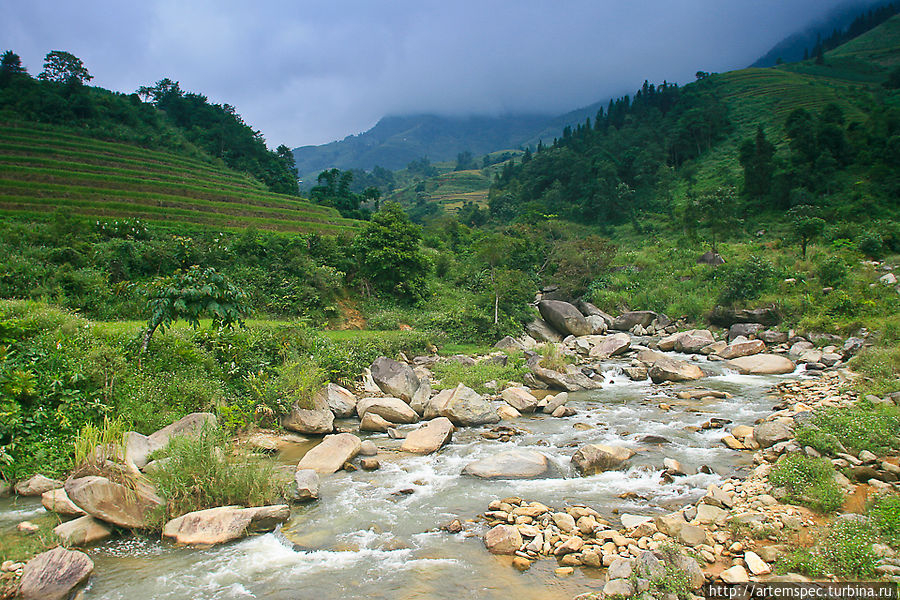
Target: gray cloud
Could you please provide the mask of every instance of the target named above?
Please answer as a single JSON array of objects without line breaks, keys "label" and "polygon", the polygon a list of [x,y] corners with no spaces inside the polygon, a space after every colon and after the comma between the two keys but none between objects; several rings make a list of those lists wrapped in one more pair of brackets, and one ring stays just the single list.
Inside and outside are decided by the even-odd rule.
[{"label": "gray cloud", "polygon": [[183,89],[205,93],[212,101],[233,104],[248,123],[261,130],[271,146],[322,143],[365,130],[386,114],[437,112],[447,114],[529,112],[559,113],[638,88],[643,79],[688,82],[697,70],[723,71],[748,65],[778,41],[840,4],[842,0],[639,0],[635,2],[595,0],[538,1],[534,0],[429,2],[356,0],[265,2],[151,0],[135,3],[118,1],[58,2],[35,0],[6,6],[0,26],[0,48],[19,52],[32,75],[40,72],[43,55],[50,50],[67,50],[81,57],[95,77],[94,84],[127,93],[165,77],[180,81]]}]

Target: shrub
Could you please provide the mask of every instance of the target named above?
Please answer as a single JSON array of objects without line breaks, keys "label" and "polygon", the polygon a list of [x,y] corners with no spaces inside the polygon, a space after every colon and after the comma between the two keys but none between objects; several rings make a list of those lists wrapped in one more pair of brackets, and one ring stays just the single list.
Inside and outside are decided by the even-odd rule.
[{"label": "shrub", "polygon": [[752,256],[745,261],[734,263],[727,263],[718,267],[716,275],[721,280],[722,284],[718,299],[720,304],[732,304],[737,302],[755,300],[764,292],[771,288],[775,280],[777,271],[770,261],[756,256]]},{"label": "shrub", "polygon": [[227,428],[232,430],[245,429],[252,425],[270,426],[276,423],[279,417],[288,413],[295,403],[302,408],[313,408],[313,396],[324,384],[324,374],[314,361],[287,361],[273,372],[261,371],[245,375],[244,382],[249,394],[220,408],[220,413],[224,417]]},{"label": "shrub", "polygon": [[838,509],[843,504],[844,495],[841,489],[834,479],[835,471],[834,467],[829,460],[824,458],[814,459],[798,453],[783,456],[773,468],[768,479],[773,485],[785,487],[788,492],[788,499],[794,502],[799,502],[821,512],[831,512]]},{"label": "shrub", "polygon": [[850,366],[864,377],[856,382],[856,387],[861,393],[883,395],[900,390],[900,346],[895,344],[890,346],[877,347],[864,349],[860,354],[852,359]]},{"label": "shrub", "polygon": [[557,371],[561,373],[565,373],[567,369],[567,363],[564,356],[561,354],[557,345],[553,343],[548,343],[543,346],[539,363],[541,367]]},{"label": "shrub", "polygon": [[893,547],[900,545],[900,495],[893,494],[877,497],[869,509],[868,514],[873,525],[881,538],[889,545]]},{"label": "shrub", "polygon": [[487,393],[491,391],[483,384],[494,380],[497,384],[496,390],[500,390],[509,381],[521,381],[528,370],[524,365],[524,359],[520,356],[510,356],[506,366],[484,361],[468,366],[452,360],[444,361],[434,364],[432,370],[436,378],[440,380],[440,389],[452,388],[461,383],[480,393]]},{"label": "shrub", "polygon": [[833,573],[846,578],[861,578],[873,575],[878,558],[872,549],[872,543],[874,539],[874,532],[871,526],[864,522],[847,519],[842,519],[836,522],[821,544],[819,551],[828,570]]},{"label": "shrub", "polygon": [[166,501],[164,518],[171,518],[193,511],[225,505],[258,506],[271,504],[283,496],[283,487],[277,477],[274,463],[271,459],[251,455],[229,446],[222,431],[214,428],[205,427],[198,436],[179,436],[172,439],[166,447],[153,455],[154,459],[166,458],[149,475],[158,492]]},{"label": "shrub", "polygon": [[819,281],[823,286],[830,287],[836,287],[845,281],[848,273],[848,269],[846,263],[842,257],[838,255],[833,255],[824,260],[818,267],[817,274]]},{"label": "shrub", "polygon": [[816,411],[810,424],[801,428],[796,437],[803,445],[809,445],[822,452],[834,454],[839,448],[837,440],[849,451],[855,453],[865,450],[880,454],[897,445],[897,436],[900,431],[900,409],[893,407],[873,407],[861,405],[846,408],[831,407]]}]

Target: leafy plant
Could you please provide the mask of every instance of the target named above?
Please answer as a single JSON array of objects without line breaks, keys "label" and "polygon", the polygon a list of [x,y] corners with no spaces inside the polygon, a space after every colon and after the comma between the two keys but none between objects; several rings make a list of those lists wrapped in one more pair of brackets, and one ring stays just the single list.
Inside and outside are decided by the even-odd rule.
[{"label": "leafy plant", "polygon": [[774,266],[770,261],[759,256],[751,256],[746,261],[725,264],[718,267],[717,278],[720,278],[722,286],[717,300],[722,304],[731,304],[743,301],[755,300],[764,292],[770,289],[774,282],[777,272]]},{"label": "leafy plant", "polygon": [[789,500],[802,503],[820,512],[831,512],[839,508],[843,504],[844,495],[840,487],[834,480],[836,472],[830,461],[824,458],[814,459],[799,453],[795,453],[782,456],[773,468],[769,476],[769,480],[773,485],[787,488]]}]

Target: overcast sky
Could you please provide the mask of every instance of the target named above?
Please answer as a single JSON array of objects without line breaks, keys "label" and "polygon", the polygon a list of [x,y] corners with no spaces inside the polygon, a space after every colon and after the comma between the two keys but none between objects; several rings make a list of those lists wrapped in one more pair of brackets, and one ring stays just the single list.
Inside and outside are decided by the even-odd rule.
[{"label": "overcast sky", "polygon": [[66,50],[80,57],[93,75],[93,84],[126,93],[165,77],[179,81],[183,90],[202,92],[214,102],[233,104],[248,123],[263,132],[270,147],[323,143],[368,129],[385,114],[436,113],[448,114],[537,112],[562,113],[614,95],[634,91],[643,80],[688,82],[697,70],[722,71],[746,66],[777,42],[839,5],[843,0],[520,0],[496,1],[312,0],[237,2],[226,0],[58,1],[4,0],[0,20],[0,49],[17,51],[32,76],[40,72],[44,55],[51,50]]}]

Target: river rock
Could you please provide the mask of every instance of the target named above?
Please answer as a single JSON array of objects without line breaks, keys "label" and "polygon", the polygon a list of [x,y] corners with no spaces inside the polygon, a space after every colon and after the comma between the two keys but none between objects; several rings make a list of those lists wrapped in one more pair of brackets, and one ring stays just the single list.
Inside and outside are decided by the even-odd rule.
[{"label": "river rock", "polygon": [[669,558],[671,565],[676,569],[688,575],[691,589],[696,590],[702,587],[705,582],[705,577],[696,559],[679,553]]},{"label": "river rock", "polygon": [[679,542],[687,546],[693,547],[702,544],[706,543],[706,532],[704,528],[696,525],[686,524],[679,531],[676,538]]},{"label": "river rock", "polygon": [[615,597],[632,597],[635,593],[635,588],[633,583],[627,579],[617,578],[619,579],[609,579],[604,585],[602,593],[604,598]]},{"label": "river rock", "polygon": [[632,450],[624,447],[599,444],[589,444],[578,449],[571,459],[577,471],[583,475],[590,475],[605,471],[618,469],[636,453]]},{"label": "river rock", "polygon": [[631,338],[629,334],[625,333],[617,333],[605,337],[600,343],[591,348],[589,355],[593,358],[605,359],[617,355],[625,353],[630,348],[631,342]]},{"label": "river rock", "polygon": [[671,537],[675,537],[683,526],[687,524],[687,522],[684,517],[683,513],[679,511],[655,517],[654,522],[659,531]]},{"label": "river rock", "polygon": [[358,414],[361,419],[365,416],[367,412],[371,412],[394,424],[405,424],[414,423],[419,420],[418,414],[401,398],[389,397],[381,398],[365,398],[359,401],[356,408]]},{"label": "river rock", "polygon": [[508,404],[521,413],[530,413],[534,412],[538,404],[538,399],[532,395],[529,389],[524,387],[512,387],[504,389],[501,393],[501,398]]},{"label": "river rock", "polygon": [[23,496],[40,496],[44,493],[51,490],[58,489],[63,487],[63,483],[57,480],[45,477],[45,476],[38,474],[26,480],[17,482],[14,487],[16,494]]},{"label": "river rock", "polygon": [[748,339],[752,339],[759,336],[757,335],[766,327],[759,323],[734,323],[728,330],[728,339],[729,343],[732,342],[739,337],[743,337]]},{"label": "river rock", "polygon": [[315,394],[312,399],[312,408],[302,408],[295,402],[289,414],[282,417],[281,424],[286,429],[305,434],[326,434],[332,432],[334,428],[334,415],[327,401],[327,395],[320,392]]},{"label": "river rock", "polygon": [[569,334],[577,336],[589,335],[592,333],[592,329],[580,311],[573,305],[567,302],[556,300],[543,300],[538,303],[538,309],[542,317],[554,327],[558,331],[565,334]]},{"label": "river rock", "polygon": [[586,318],[592,316],[598,317],[602,319],[606,322],[607,326],[611,325],[614,319],[612,316],[606,313],[593,304],[579,299],[575,304],[576,307]]},{"label": "river rock", "polygon": [[729,360],[737,358],[755,355],[763,352],[767,349],[765,344],[762,340],[756,339],[754,340],[740,341],[735,341],[725,348],[717,352],[718,356],[724,359]]},{"label": "river rock", "polygon": [[617,316],[613,321],[610,328],[619,331],[630,331],[636,324],[646,328],[652,323],[654,319],[658,319],[659,315],[651,311],[630,311]]},{"label": "river rock", "polygon": [[399,398],[407,403],[411,401],[420,384],[419,380],[409,365],[381,356],[374,361],[370,368],[373,379],[380,389],[387,395]]},{"label": "river rock", "polygon": [[426,422],[416,430],[409,432],[401,446],[401,451],[419,454],[430,454],[436,451],[446,444],[451,440],[454,427],[451,421],[445,417],[440,417]]},{"label": "river rock", "polygon": [[427,378],[423,377],[420,380],[420,384],[413,397],[410,403],[410,406],[418,415],[423,416],[427,409],[433,392],[430,382]]},{"label": "river rock", "polygon": [[348,390],[334,383],[329,383],[316,394],[323,396],[326,403],[336,418],[348,418],[354,416],[357,402],[356,397]]},{"label": "river rock", "polygon": [[321,443],[308,451],[298,464],[297,469],[311,469],[320,474],[332,474],[342,468],[344,464],[356,456],[360,452],[361,442],[359,438],[349,433],[341,433],[325,436]]},{"label": "river rock", "polygon": [[164,525],[162,535],[175,540],[178,544],[210,546],[223,543],[244,537],[251,532],[271,531],[278,525],[288,520],[290,516],[290,508],[286,505],[277,505],[249,508],[244,508],[237,506],[224,506],[191,512],[171,520]]},{"label": "river rock", "polygon": [[540,342],[557,343],[562,340],[562,336],[548,323],[540,318],[535,320],[525,325],[525,330],[528,335]]},{"label": "river rock", "polygon": [[589,315],[585,317],[591,329],[591,333],[595,335],[602,335],[608,331],[609,323],[601,317],[596,315]]},{"label": "river rock", "polygon": [[506,404],[503,404],[496,409],[497,413],[501,420],[510,420],[515,419],[521,417],[521,413],[520,413],[513,407]]},{"label": "river rock", "polygon": [[54,532],[66,546],[84,546],[104,540],[112,535],[112,531],[111,527],[99,520],[89,515],[86,515],[81,517],[68,521],[62,523],[54,528]]},{"label": "river rock", "polygon": [[132,489],[99,476],[88,476],[80,478],[69,479],[65,484],[65,490],[70,500],[90,515],[117,526],[132,529],[146,529],[150,527],[153,513],[164,505],[164,501],[152,491],[142,488]]},{"label": "river rock", "polygon": [[495,526],[485,533],[484,542],[489,552],[496,554],[510,555],[516,553],[522,545],[523,541],[519,529],[512,525],[505,525],[501,524]]},{"label": "river rock", "polygon": [[94,565],[91,559],[84,553],[77,551],[71,551],[59,546],[48,551],[38,555],[26,563],[20,582],[19,593],[24,600],[64,600],[70,597],[75,589],[79,587],[87,581],[93,571]]},{"label": "river rock", "polygon": [[496,349],[503,350],[517,350],[519,351],[524,350],[524,345],[518,340],[512,337],[507,335],[502,338],[492,346]]},{"label": "river rock", "polygon": [[6,481],[0,478],[0,499],[9,497],[13,491],[13,487]]},{"label": "river rock", "polygon": [[68,497],[64,489],[60,488],[42,493],[42,504],[46,510],[65,516],[81,516],[86,513],[73,503]]},{"label": "river rock", "polygon": [[797,366],[792,361],[783,356],[772,354],[765,354],[761,353],[750,356],[746,356],[727,361],[726,366],[746,375],[785,374],[793,372]]},{"label": "river rock", "polygon": [[[676,346],[681,338],[686,337],[693,337],[700,338],[707,340],[706,344],[709,344],[715,341],[711,333],[707,330],[689,330],[687,331],[677,332],[661,339],[657,344],[657,348],[662,351],[671,351],[676,350]],[[692,346],[697,344],[688,344]]]},{"label": "river rock", "polygon": [[642,381],[648,379],[648,371],[647,367],[641,366],[626,366],[621,368],[625,374],[630,380],[635,381]]},{"label": "river rock", "polygon": [[163,448],[165,443],[152,441],[150,437],[133,431],[130,431],[125,434],[125,460],[139,469],[143,469],[150,461],[149,457],[154,451]]},{"label": "river rock", "polygon": [[793,433],[787,422],[776,419],[770,421],[766,421],[755,426],[753,430],[754,437],[762,448],[768,448],[779,442],[792,439]]},{"label": "river rock", "polygon": [[449,418],[456,426],[476,426],[486,424],[491,424],[499,422],[500,418],[490,402],[473,390],[460,383],[452,392],[440,410],[440,415]]},{"label": "river rock", "polygon": [[523,479],[539,477],[548,471],[549,465],[547,458],[541,453],[535,451],[522,449],[515,449],[502,452],[492,456],[472,462],[465,466],[463,473],[485,479]]},{"label": "river rock", "polygon": [[668,357],[661,357],[655,361],[648,371],[649,376],[654,383],[660,383],[664,381],[670,381],[675,382],[696,380],[704,377],[704,373],[697,365]]},{"label": "river rock", "polygon": [[768,326],[773,326],[778,325],[780,321],[780,317],[774,308],[766,307],[754,309],[733,309],[720,306],[716,306],[713,310],[708,319],[711,324],[728,327],[736,323],[758,323]]},{"label": "river rock", "polygon": [[552,415],[556,410],[565,405],[569,398],[568,393],[566,392],[561,392],[553,396],[549,396],[545,397],[546,403],[542,408],[542,412]]},{"label": "river rock", "polygon": [[296,501],[305,501],[318,499],[319,495],[319,478],[318,473],[313,469],[305,468],[296,470],[294,477],[294,483],[292,489],[292,499]]},{"label": "river rock", "polygon": [[693,354],[699,353],[705,347],[712,344],[716,341],[709,330],[691,330],[682,335],[677,337],[674,346],[675,351],[684,353]]},{"label": "river rock", "polygon": [[744,560],[748,568],[752,574],[757,576],[764,575],[771,573],[771,568],[761,557],[754,552],[750,551],[746,551],[744,554]]},{"label": "river rock", "polygon": [[393,424],[372,411],[367,411],[360,421],[359,427],[360,431],[364,431],[379,432],[383,433],[387,432],[389,428],[393,427]]},{"label": "river rock", "polygon": [[726,583],[745,583],[749,582],[749,575],[743,566],[735,565],[721,572],[720,577]]},{"label": "river rock", "polygon": [[190,414],[148,436],[152,444],[160,448],[165,446],[173,438],[177,436],[196,436],[202,431],[204,427],[211,428],[217,427],[217,420],[214,414],[206,412],[199,412]]},{"label": "river rock", "polygon": [[602,387],[600,383],[596,382],[576,368],[569,364],[565,373],[543,367],[540,364],[541,356],[534,356],[528,359],[527,365],[536,378],[551,388],[570,392],[586,390],[599,389]]}]

